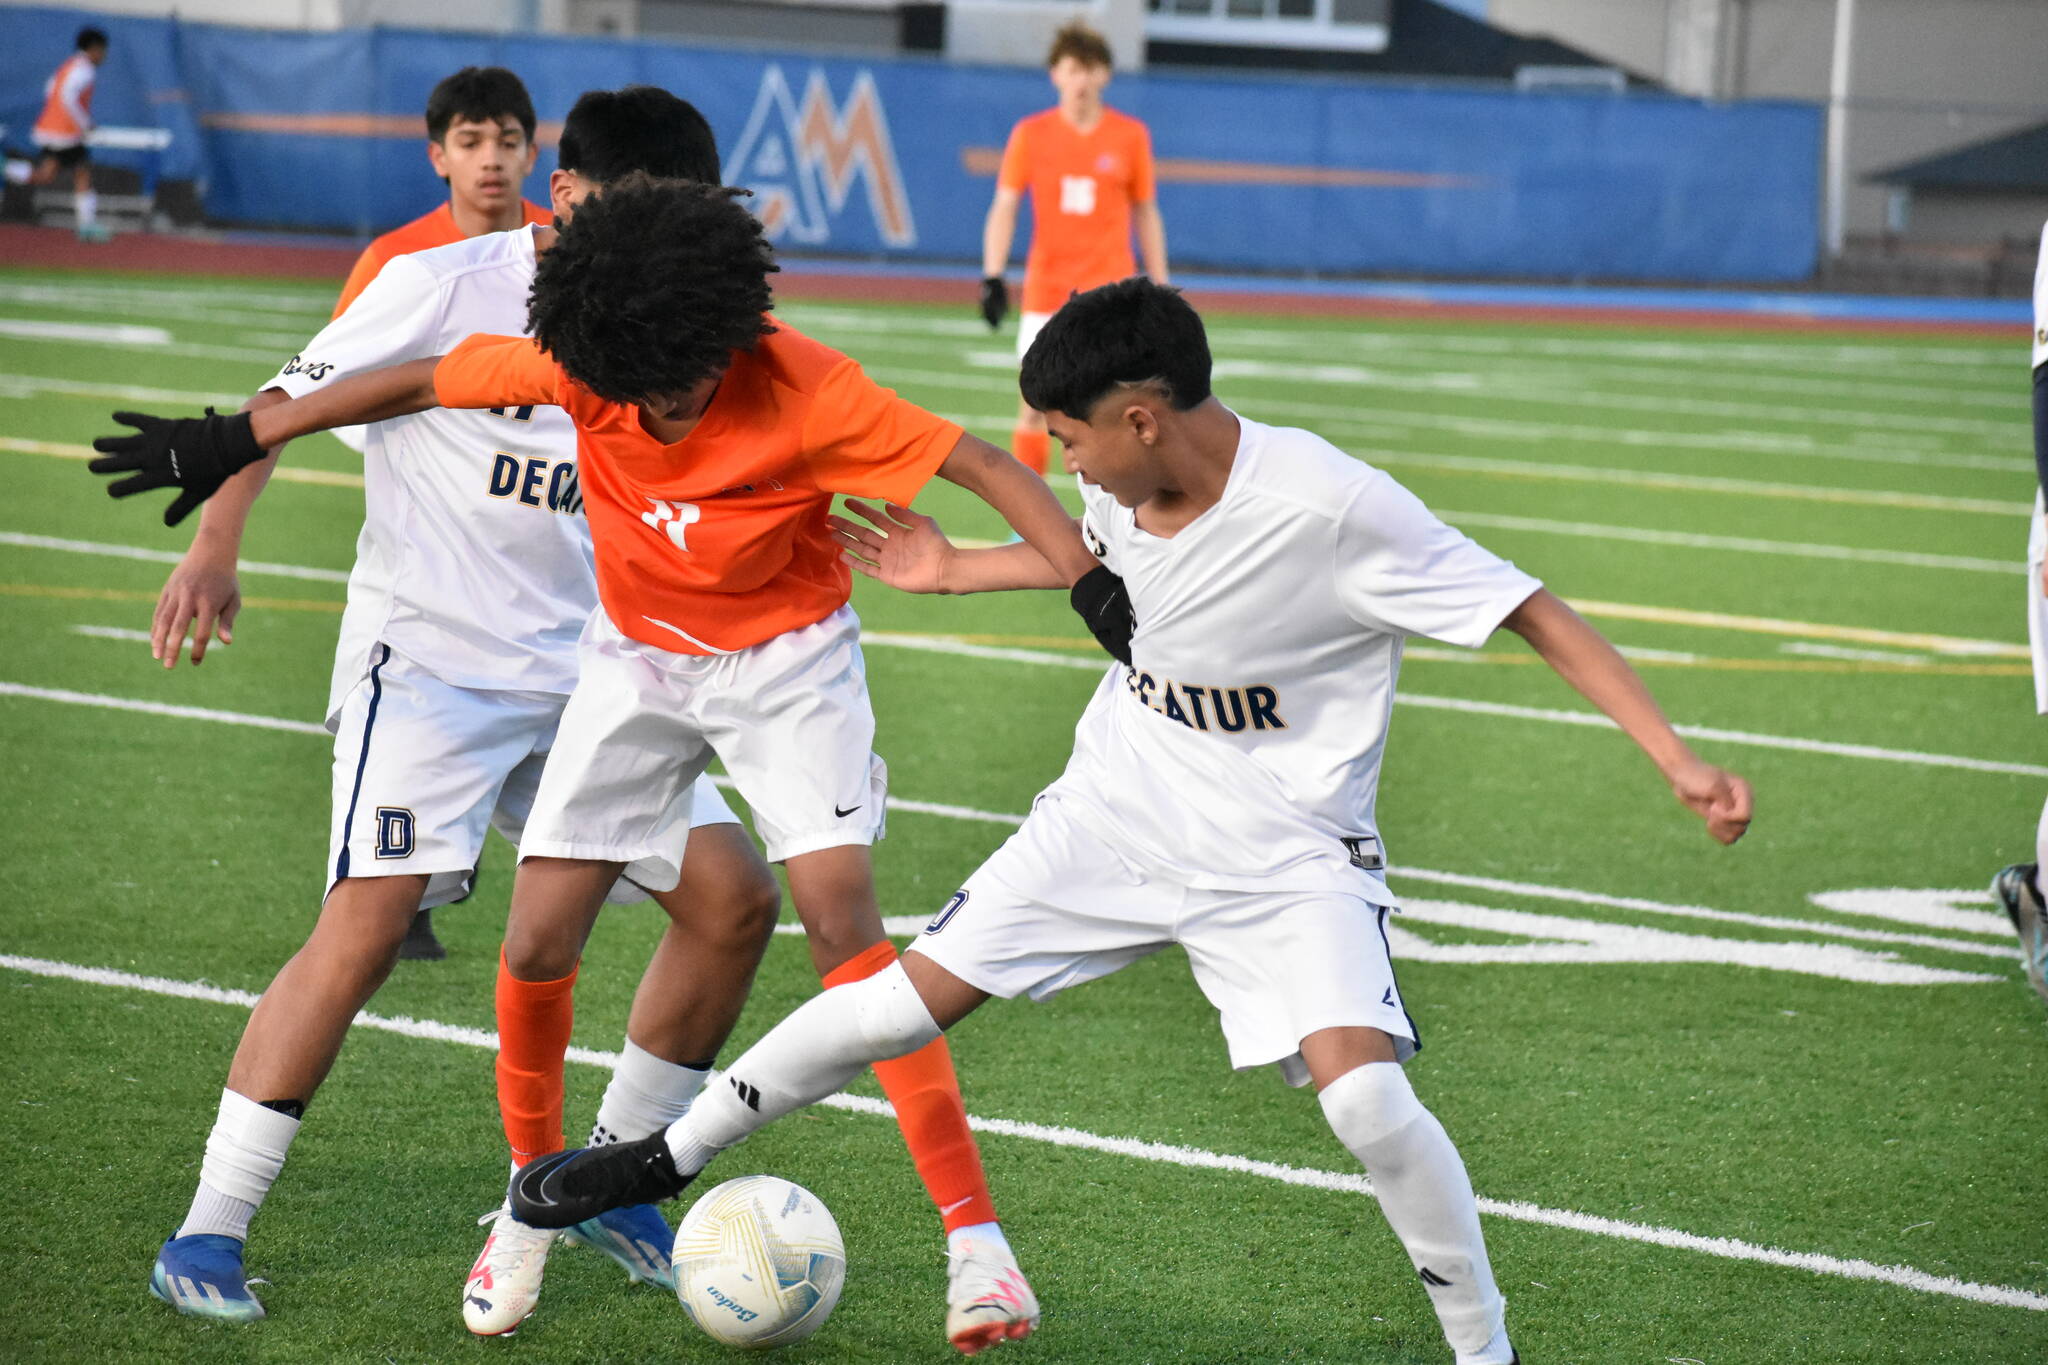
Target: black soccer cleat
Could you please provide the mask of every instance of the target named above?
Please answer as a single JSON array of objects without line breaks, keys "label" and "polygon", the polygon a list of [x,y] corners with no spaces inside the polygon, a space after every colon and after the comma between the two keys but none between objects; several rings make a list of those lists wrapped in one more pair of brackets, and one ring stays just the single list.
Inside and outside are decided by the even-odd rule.
[{"label": "black soccer cleat", "polygon": [[436,935],[431,922],[431,910],[421,910],[416,913],[406,935],[399,946],[398,956],[401,960],[430,961],[444,960],[447,955],[445,948]]},{"label": "black soccer cleat", "polygon": [[532,1161],[513,1174],[508,1192],[508,1203],[514,1217],[528,1226],[547,1229],[568,1228],[614,1209],[639,1204],[656,1204],[676,1197],[696,1176],[677,1174],[663,1133],[658,1132],[642,1140],[557,1153]]}]

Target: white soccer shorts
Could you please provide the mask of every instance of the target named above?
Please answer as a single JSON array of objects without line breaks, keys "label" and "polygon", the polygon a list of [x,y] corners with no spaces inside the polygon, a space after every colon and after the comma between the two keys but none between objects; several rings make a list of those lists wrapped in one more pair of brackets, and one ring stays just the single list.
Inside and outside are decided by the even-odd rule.
[{"label": "white soccer shorts", "polygon": [[823,620],[734,653],[706,656],[674,653],[624,637],[600,608],[587,624],[579,647],[579,676],[529,818],[521,855],[626,862],[631,880],[658,890],[676,885],[694,783],[715,755],[752,811],[755,827],[770,862],[841,845],[869,845],[883,835],[887,768],[873,752],[874,726],[854,612],[844,606]]},{"label": "white soccer shorts", "polygon": [[1021,361],[1040,332],[1054,314],[1047,312],[1022,312],[1019,318],[1019,327],[1016,351],[1017,358]]},{"label": "white soccer shorts", "polygon": [[[467,894],[488,826],[517,846],[524,832],[567,699],[556,693],[473,690],[449,684],[380,644],[372,652],[372,666],[345,700],[336,717],[328,888],[342,878],[425,874],[430,878],[422,909],[447,904]],[[732,822],[737,818],[707,780],[693,792],[688,824],[673,832],[673,855],[679,860],[691,826]],[[645,893],[621,881],[613,901],[643,899]]]},{"label": "white soccer shorts", "polygon": [[1308,1081],[1299,1040],[1327,1027],[1365,1026],[1391,1035],[1404,1062],[1420,1045],[1396,983],[1383,926],[1388,910],[1361,897],[1306,891],[1255,893],[1198,888],[1147,876],[1130,864],[1056,796],[1041,796],[1021,828],[954,894],[911,947],[963,981],[995,996],[1047,999],[1067,988],[1100,978],[1176,942],[1186,950],[1196,982],[1219,1012],[1232,1066],[1242,1069],[1276,1062],[1291,1086]]},{"label": "white soccer shorts", "polygon": [[2044,525],[2044,494],[2037,490],[2029,537],[2028,562],[2028,627],[2038,714],[2048,714],[2048,597],[2044,597],[2042,586],[2044,559],[2048,559],[2048,525]]}]

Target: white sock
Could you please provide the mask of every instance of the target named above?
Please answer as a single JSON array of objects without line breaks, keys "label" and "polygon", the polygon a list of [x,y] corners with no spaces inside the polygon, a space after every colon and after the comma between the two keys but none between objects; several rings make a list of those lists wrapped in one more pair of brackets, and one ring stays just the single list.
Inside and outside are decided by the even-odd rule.
[{"label": "white sock", "polygon": [[2048,881],[2044,881],[2044,874],[2048,874],[2048,802],[2044,802],[2043,812],[2037,825],[2036,846],[2036,870],[2034,878],[2035,892],[2044,902],[2048,904]]},{"label": "white sock", "polygon": [[248,1225],[279,1173],[301,1121],[266,1107],[233,1091],[224,1089],[217,1119],[207,1141],[200,1184],[179,1236],[211,1233],[246,1240]]},{"label": "white sock", "polygon": [[679,1174],[694,1174],[716,1154],[772,1120],[833,1093],[874,1062],[903,1055],[936,1039],[941,1032],[898,961],[874,976],[826,990],[788,1015],[726,1070],[720,1083],[704,1091],[686,1114],[667,1129],[667,1144]]},{"label": "white sock", "polygon": [[686,1113],[710,1072],[666,1061],[637,1045],[629,1037],[602,1099],[588,1143],[592,1147],[641,1139],[665,1128]]},{"label": "white sock", "polygon": [[75,199],[77,223],[80,228],[90,226],[96,221],[97,196],[95,191],[88,190],[77,194]]},{"label": "white sock", "polygon": [[1504,1328],[1505,1304],[1494,1283],[1478,1219],[1475,1198],[1462,1160],[1438,1120],[1418,1101],[1399,1063],[1377,1062],[1355,1068],[1325,1088],[1318,1097],[1334,1133],[1366,1168],[1384,1213],[1422,1278],[1459,1365],[1506,1365],[1512,1356]]},{"label": "white sock", "polygon": [[1000,1224],[996,1222],[986,1222],[953,1229],[948,1234],[949,1253],[958,1254],[963,1250],[963,1244],[970,1243],[1009,1250],[1009,1245]]}]

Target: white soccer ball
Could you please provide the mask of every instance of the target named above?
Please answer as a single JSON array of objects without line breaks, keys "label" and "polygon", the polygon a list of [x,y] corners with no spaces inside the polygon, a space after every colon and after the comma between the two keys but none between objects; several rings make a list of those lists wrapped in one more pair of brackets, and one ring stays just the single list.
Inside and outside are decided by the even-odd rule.
[{"label": "white soccer ball", "polygon": [[840,1297],[845,1273],[844,1243],[832,1214],[815,1195],[795,1183],[774,1176],[756,1175],[730,1180],[711,1189],[695,1202],[678,1227],[672,1253],[678,1298],[695,1323],[718,1342],[742,1348],[765,1349],[802,1341],[824,1324]]}]

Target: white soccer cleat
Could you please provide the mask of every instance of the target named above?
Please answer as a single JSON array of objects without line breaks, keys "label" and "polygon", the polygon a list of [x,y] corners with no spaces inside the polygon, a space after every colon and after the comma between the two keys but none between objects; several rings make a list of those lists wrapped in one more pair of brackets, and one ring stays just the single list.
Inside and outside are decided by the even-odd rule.
[{"label": "white soccer cleat", "polygon": [[1018,1340],[1027,1336],[1039,1325],[1040,1311],[1036,1297],[1017,1264],[1014,1253],[1005,1245],[965,1240],[949,1254],[947,1337],[963,1354],[973,1355],[1005,1340]]},{"label": "white soccer cleat", "polygon": [[537,1307],[547,1255],[558,1233],[552,1230],[532,1228],[513,1218],[508,1208],[501,1208],[477,1220],[492,1225],[491,1232],[466,1281],[461,1306],[466,1327],[475,1335],[498,1336],[511,1334]]}]

